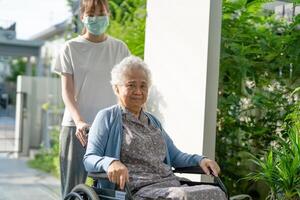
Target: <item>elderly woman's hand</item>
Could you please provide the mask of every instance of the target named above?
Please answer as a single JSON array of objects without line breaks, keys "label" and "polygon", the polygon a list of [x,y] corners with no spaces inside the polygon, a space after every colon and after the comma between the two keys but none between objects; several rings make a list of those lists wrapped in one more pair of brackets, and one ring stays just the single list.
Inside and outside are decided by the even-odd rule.
[{"label": "elderly woman's hand", "polygon": [[215,176],[219,176],[218,175],[220,172],[220,168],[218,164],[214,161],[207,158],[203,158],[200,162],[199,164],[203,171],[208,175],[212,174],[211,173]]},{"label": "elderly woman's hand", "polygon": [[117,160],[115,160],[109,165],[107,173],[110,181],[119,185],[120,189],[124,189],[125,183],[129,181],[128,169],[127,168],[124,164]]}]

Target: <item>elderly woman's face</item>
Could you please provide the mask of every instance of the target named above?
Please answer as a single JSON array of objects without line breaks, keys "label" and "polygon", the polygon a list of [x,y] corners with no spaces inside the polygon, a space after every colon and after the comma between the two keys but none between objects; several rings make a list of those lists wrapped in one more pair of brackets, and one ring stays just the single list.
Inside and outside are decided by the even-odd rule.
[{"label": "elderly woman's face", "polygon": [[143,70],[139,69],[135,69],[128,71],[124,76],[124,82],[122,85],[118,85],[116,91],[119,101],[122,105],[130,111],[133,112],[139,112],[145,102],[146,102],[148,94],[148,86],[145,72]]}]

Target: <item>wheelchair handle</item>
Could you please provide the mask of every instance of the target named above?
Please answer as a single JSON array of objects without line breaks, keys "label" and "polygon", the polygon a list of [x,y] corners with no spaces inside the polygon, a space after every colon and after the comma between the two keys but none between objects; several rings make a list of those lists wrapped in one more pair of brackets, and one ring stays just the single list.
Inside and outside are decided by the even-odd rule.
[{"label": "wheelchair handle", "polygon": [[[84,129],[86,140],[88,137],[88,136],[90,128],[89,127],[85,127]],[[87,143],[82,147],[85,149],[87,148]]]}]

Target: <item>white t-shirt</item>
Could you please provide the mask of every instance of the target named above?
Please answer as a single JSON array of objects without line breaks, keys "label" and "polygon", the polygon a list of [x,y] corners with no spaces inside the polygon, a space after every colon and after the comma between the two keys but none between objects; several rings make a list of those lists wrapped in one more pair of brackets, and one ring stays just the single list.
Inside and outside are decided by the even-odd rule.
[{"label": "white t-shirt", "polygon": [[[129,56],[130,53],[125,43],[110,36],[109,35],[105,41],[98,43],[91,42],[80,36],[77,37],[66,42],[57,59],[53,70],[58,73],[67,73],[72,74],[74,79],[75,99],[78,105],[80,114],[87,123],[91,124],[98,111],[103,108],[107,107],[116,103],[116,98],[110,84],[110,73],[113,66],[121,61],[125,57]],[[62,124],[62,126],[75,126],[69,111],[65,108]]]}]

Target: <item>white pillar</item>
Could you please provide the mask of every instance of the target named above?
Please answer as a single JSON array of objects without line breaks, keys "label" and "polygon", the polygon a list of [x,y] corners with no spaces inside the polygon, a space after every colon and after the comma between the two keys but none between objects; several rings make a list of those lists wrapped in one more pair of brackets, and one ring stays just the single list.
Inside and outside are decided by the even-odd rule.
[{"label": "white pillar", "polygon": [[15,157],[18,157],[29,154],[28,153],[29,147],[29,139],[28,135],[24,135],[23,133],[24,117],[26,117],[24,114],[24,107],[26,103],[24,98],[26,94],[22,89],[22,76],[18,76],[17,79],[17,85],[16,94],[17,92],[16,99],[16,110],[15,133]]},{"label": "white pillar", "polygon": [[153,87],[149,99],[148,109],[161,119],[166,130],[179,148],[185,152],[203,154],[213,159],[215,155],[215,138],[216,120],[217,100],[218,78],[220,43],[221,27],[221,0],[148,0],[147,5],[147,18],[145,52],[145,59],[152,71],[153,75]]},{"label": "white pillar", "polygon": [[215,153],[216,131],[217,108],[219,72],[220,45],[221,43],[221,32],[222,10],[222,5],[221,0],[211,0],[210,3],[209,29],[208,47],[207,54],[207,75],[206,80],[205,103],[204,131],[203,136],[203,146],[202,150],[203,154],[211,158],[215,158]]},{"label": "white pillar", "polygon": [[27,59],[26,74],[28,76],[32,76],[32,67],[31,56],[28,56]]},{"label": "white pillar", "polygon": [[44,76],[44,71],[43,62],[42,55],[41,51],[42,51],[40,47],[39,52],[39,53],[37,57],[36,58],[36,75],[39,76]]}]

